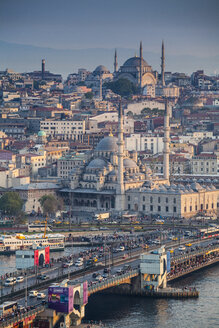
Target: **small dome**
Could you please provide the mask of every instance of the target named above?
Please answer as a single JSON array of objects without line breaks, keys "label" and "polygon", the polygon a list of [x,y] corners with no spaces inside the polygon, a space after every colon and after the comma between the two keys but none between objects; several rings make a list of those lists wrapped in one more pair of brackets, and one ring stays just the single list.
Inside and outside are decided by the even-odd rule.
[{"label": "small dome", "polygon": [[101,169],[107,166],[107,163],[102,159],[100,159],[96,158],[98,159],[94,159],[88,164],[87,168],[92,169]]},{"label": "small dome", "polygon": [[123,163],[125,168],[136,168],[137,166],[136,162],[131,159],[127,158],[125,159],[124,159]]},{"label": "small dome", "polygon": [[117,175],[115,170],[111,170],[113,171],[109,172],[108,176],[116,176]]},{"label": "small dome", "polygon": [[110,72],[105,66],[101,65],[97,66],[96,68],[93,72],[94,75],[96,75],[109,74]]},{"label": "small dome", "polygon": [[101,151],[116,152],[118,151],[117,138],[116,138],[112,136],[108,136],[108,137],[103,138],[98,144],[95,150],[97,151]]},{"label": "small dome", "polygon": [[191,188],[195,191],[203,190],[203,188],[199,183],[195,182],[194,181],[191,185]]},{"label": "small dome", "polygon": [[46,132],[41,130],[41,131],[38,132],[38,137],[46,137]]}]

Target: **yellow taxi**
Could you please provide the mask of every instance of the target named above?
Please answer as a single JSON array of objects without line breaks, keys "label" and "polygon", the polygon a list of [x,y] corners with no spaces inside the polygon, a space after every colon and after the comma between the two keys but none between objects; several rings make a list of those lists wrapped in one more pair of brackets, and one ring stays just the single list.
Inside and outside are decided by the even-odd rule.
[{"label": "yellow taxi", "polygon": [[174,253],[174,249],[173,248],[169,250],[172,255]]},{"label": "yellow taxi", "polygon": [[191,243],[187,243],[186,245],[185,243],[185,246],[190,247],[193,245]]},{"label": "yellow taxi", "polygon": [[173,241],[177,241],[179,239],[177,237],[173,237],[172,239]]}]

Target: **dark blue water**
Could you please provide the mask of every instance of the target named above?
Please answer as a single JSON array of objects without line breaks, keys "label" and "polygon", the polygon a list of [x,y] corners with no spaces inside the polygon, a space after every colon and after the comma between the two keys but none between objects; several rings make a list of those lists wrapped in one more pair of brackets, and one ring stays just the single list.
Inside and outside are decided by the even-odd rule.
[{"label": "dark blue water", "polygon": [[219,327],[219,265],[194,273],[190,276],[180,280],[171,285],[180,287],[187,286],[196,287],[200,293],[199,299],[173,300],[175,299],[152,299],[148,298],[104,295],[95,295],[89,298],[89,302],[86,308],[86,318],[90,320],[96,320],[101,321],[109,327],[122,328],[212,328]]}]

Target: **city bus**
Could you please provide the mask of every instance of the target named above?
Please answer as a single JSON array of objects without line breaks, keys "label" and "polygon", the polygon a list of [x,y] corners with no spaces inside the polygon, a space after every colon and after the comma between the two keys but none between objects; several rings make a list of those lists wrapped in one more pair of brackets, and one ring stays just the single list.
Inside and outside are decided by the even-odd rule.
[{"label": "city bus", "polygon": [[0,305],[0,316],[4,316],[17,310],[18,309],[18,305],[16,301],[8,301],[4,302],[4,303]]}]

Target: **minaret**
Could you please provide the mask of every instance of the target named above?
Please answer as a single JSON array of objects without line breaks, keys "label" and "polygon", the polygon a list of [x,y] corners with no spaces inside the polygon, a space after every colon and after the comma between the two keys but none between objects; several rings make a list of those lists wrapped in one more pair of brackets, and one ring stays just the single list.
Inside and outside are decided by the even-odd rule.
[{"label": "minaret", "polygon": [[165,86],[165,79],[164,75],[165,69],[165,56],[164,47],[164,43],[162,40],[162,45],[161,60],[161,80],[162,86]]},{"label": "minaret", "polygon": [[102,102],[102,76],[100,76],[100,78],[99,83],[100,81],[99,90],[99,98]]},{"label": "minaret", "polygon": [[169,157],[170,151],[169,147],[170,139],[170,133],[169,118],[170,120],[169,105],[167,101],[165,103],[165,107],[164,126],[164,146],[163,155],[164,175],[164,179],[166,179],[169,185]]},{"label": "minaret", "polygon": [[114,62],[114,72],[115,74],[118,70],[118,66],[117,55],[117,51],[115,48]]},{"label": "minaret", "polygon": [[140,43],[140,88],[142,88],[142,82],[143,68],[143,53],[142,44],[142,40]]},{"label": "minaret", "polygon": [[42,62],[42,67],[41,76],[42,80],[44,80],[45,72],[45,59],[43,59]]},{"label": "minaret", "polygon": [[124,188],[123,169],[124,147],[123,132],[123,112],[122,105],[120,102],[118,117],[118,143],[117,141],[118,148],[118,176],[117,180],[116,199],[116,210],[119,211],[123,211],[125,207],[125,199]]}]

